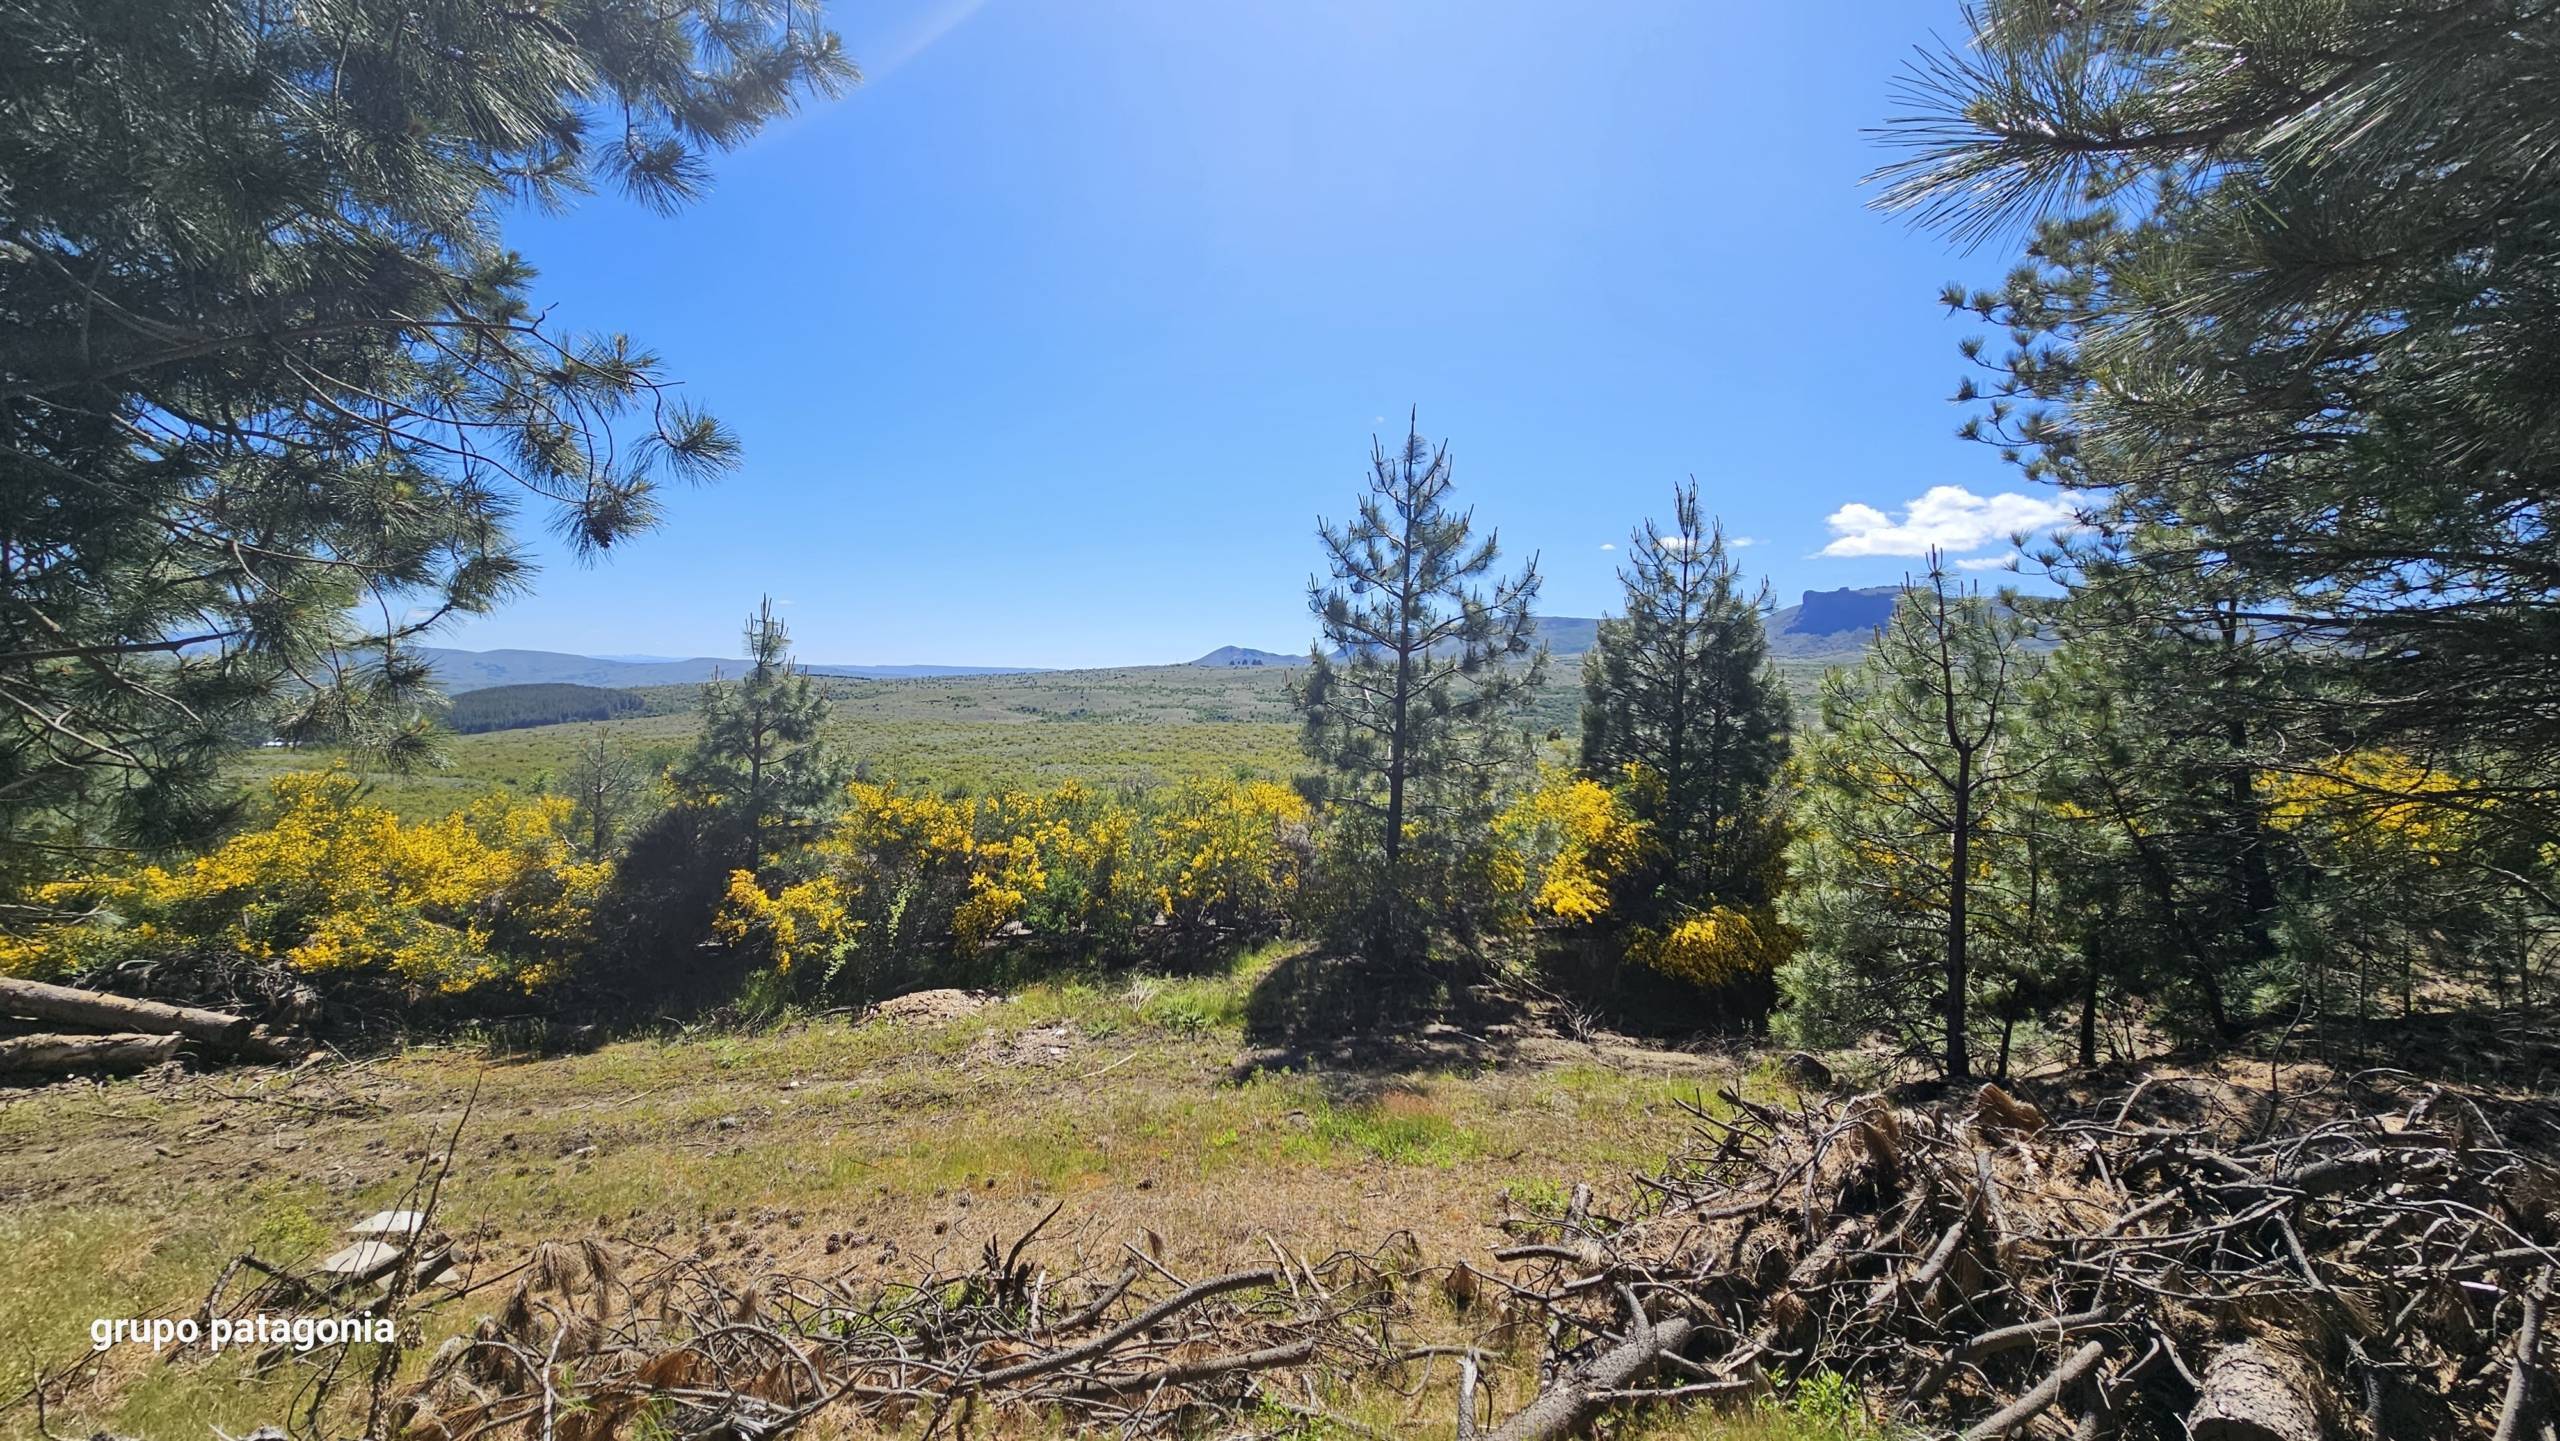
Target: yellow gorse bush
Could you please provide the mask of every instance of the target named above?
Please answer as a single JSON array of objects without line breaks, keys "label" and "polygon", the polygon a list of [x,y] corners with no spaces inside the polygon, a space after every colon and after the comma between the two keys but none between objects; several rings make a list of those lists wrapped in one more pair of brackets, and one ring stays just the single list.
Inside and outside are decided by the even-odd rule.
[{"label": "yellow gorse bush", "polygon": [[[1542,769],[1537,784],[1507,807],[1496,820],[1492,883],[1517,898],[1525,918],[1543,916],[1584,924],[1609,920],[1613,888],[1647,860],[1655,839],[1635,808],[1660,781],[1642,767],[1630,764],[1614,787],[1552,767]],[[1768,905],[1717,905],[1679,917],[1662,929],[1639,925],[1625,932],[1626,955],[1642,965],[1709,987],[1769,973],[1793,951],[1797,938]]]},{"label": "yellow gorse bush", "polygon": [[728,944],[762,948],[769,962],[785,970],[815,954],[926,943],[944,952],[965,955],[1010,926],[1100,952],[1130,943],[1138,927],[1160,920],[1178,925],[1267,921],[1285,910],[1302,878],[1301,850],[1291,843],[1311,819],[1306,803],[1287,787],[1259,781],[1195,782],[1145,796],[1111,795],[1074,781],[1048,791],[1009,790],[982,797],[951,797],[866,781],[848,786],[846,809],[798,862],[816,868],[814,878],[781,882],[737,872],[714,922],[716,935]]},{"label": "yellow gorse bush", "polygon": [[1662,933],[1641,929],[1628,938],[1628,956],[1656,970],[1707,987],[1769,974],[1793,952],[1798,937],[1777,919],[1773,906],[1739,908],[1719,905],[1679,920]]},{"label": "yellow gorse bush", "polygon": [[1163,862],[1155,891],[1158,907],[1169,917],[1275,913],[1286,908],[1304,879],[1304,855],[1288,841],[1313,821],[1308,803],[1291,788],[1262,780],[1224,783],[1195,782],[1179,788],[1156,821],[1155,832]]},{"label": "yellow gorse bush", "polygon": [[858,930],[861,923],[852,916],[844,888],[836,878],[824,875],[767,893],[750,870],[733,870],[725,896],[713,924],[715,937],[732,946],[758,941],[767,947],[773,965],[784,972],[801,962],[823,955]]},{"label": "yellow gorse bush", "polygon": [[2272,826],[2290,833],[2321,832],[2341,844],[2369,849],[2387,849],[2438,863],[2461,852],[2475,840],[2480,812],[2494,807],[2493,799],[2459,805],[2467,785],[2463,777],[2422,765],[2396,751],[2379,749],[2338,755],[2317,771],[2272,774],[2260,781]]},{"label": "yellow gorse bush", "polygon": [[19,974],[62,974],[161,949],[213,946],[251,960],[274,960],[316,977],[371,969],[416,987],[455,994],[500,981],[532,988],[558,976],[589,944],[592,906],[611,866],[577,860],[568,842],[569,801],[493,793],[440,820],[404,824],[389,810],[362,802],[356,777],[334,770],[281,776],[272,783],[268,819],[189,861],[96,873],[47,884],[36,897],[45,906],[93,911],[88,920],[46,928],[0,954],[0,966]]},{"label": "yellow gorse bush", "polygon": [[1501,812],[1495,823],[1497,849],[1492,864],[1496,887],[1522,897],[1531,912],[1574,922],[1592,922],[1607,914],[1611,884],[1637,861],[1649,841],[1646,827],[1618,792],[1596,781],[1543,767],[1537,784]]}]

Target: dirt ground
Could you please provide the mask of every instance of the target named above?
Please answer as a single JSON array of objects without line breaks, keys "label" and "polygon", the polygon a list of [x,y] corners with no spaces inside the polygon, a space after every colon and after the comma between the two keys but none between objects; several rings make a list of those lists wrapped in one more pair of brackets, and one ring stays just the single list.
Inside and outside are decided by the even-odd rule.
[{"label": "dirt ground", "polygon": [[[618,1041],[582,1055],[518,1056],[457,1044],[285,1070],[179,1071],[0,1095],[0,1434],[35,1434],[29,1383],[86,1357],[92,1319],[192,1313],[235,1255],[297,1267],[343,1244],[345,1227],[404,1198],[452,1155],[434,1223],[457,1239],[461,1289],[428,1311],[428,1342],[469,1328],[505,1288],[488,1285],[546,1240],[598,1239],[713,1258],[744,1281],[791,1272],[896,1278],[965,1259],[1061,1206],[1040,1247],[1062,1267],[1141,1244],[1173,1268],[1207,1270],[1278,1242],[1304,1255],[1369,1246],[1405,1230],[1428,1259],[1482,1254],[1505,1216],[1554,1207],[1578,1179],[1606,1185],[1664,1156],[1719,1084],[1774,1085],[1733,1058],[1556,1034],[1528,1018],[1419,1027],[1387,1055],[1272,1042],[1248,1013],[1282,956],[1267,956],[1224,978],[1040,987],[1005,1001],[912,1003],[886,1019],[831,1018],[771,1030]],[[279,1418],[307,1377],[292,1365],[256,1378],[239,1357],[156,1362],[146,1348],[119,1347],[80,1366],[53,1400],[52,1430],[160,1437],[238,1435]]]}]

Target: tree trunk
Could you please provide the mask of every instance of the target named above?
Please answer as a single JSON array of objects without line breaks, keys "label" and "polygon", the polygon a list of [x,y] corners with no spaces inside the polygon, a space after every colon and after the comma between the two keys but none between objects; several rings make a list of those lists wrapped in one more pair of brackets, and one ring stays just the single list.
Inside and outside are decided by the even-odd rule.
[{"label": "tree trunk", "polygon": [[2185,1420],[2193,1441],[2327,1441],[2327,1432],[2320,1419],[2319,1395],[2303,1367],[2281,1353],[2256,1342],[2246,1342],[2219,1350],[2206,1364],[2196,1405]]},{"label": "tree trunk", "polygon": [[2083,991],[2078,1023],[2078,1063],[2084,1070],[2097,1066],[2096,1020],[2099,991],[2098,966],[2094,946],[2083,960]]},{"label": "tree trunk", "polygon": [[1954,819],[1949,879],[1948,920],[1944,964],[1945,994],[1943,1000],[1945,1038],[1944,1065],[1950,1079],[1963,1080],[1971,1076],[1966,1030],[1967,946],[1972,763],[1971,752],[1958,752],[1952,808]]},{"label": "tree trunk", "polygon": [[0,1073],[58,1075],[86,1071],[121,1073],[143,1070],[173,1059],[184,1038],[176,1034],[123,1033],[99,1036],[52,1034],[38,1034],[0,1040]]},{"label": "tree trunk", "polygon": [[223,1012],[191,1008],[20,979],[0,978],[0,1014],[24,1016],[87,1029],[128,1032],[175,1033],[228,1053],[242,1053],[258,1049],[251,1019]]}]

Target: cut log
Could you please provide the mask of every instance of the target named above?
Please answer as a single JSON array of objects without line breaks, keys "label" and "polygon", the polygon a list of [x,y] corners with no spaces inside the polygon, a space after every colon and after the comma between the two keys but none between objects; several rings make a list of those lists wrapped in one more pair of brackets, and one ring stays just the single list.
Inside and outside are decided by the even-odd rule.
[{"label": "cut log", "polygon": [[116,1032],[174,1033],[228,1054],[270,1057],[278,1048],[258,1033],[251,1019],[225,1012],[186,1007],[21,979],[0,978],[0,1015],[22,1016],[85,1029]]},{"label": "cut log", "polygon": [[1636,1330],[1628,1339],[1594,1359],[1580,1375],[1546,1390],[1492,1433],[1490,1441],[1547,1441],[1576,1432],[1612,1395],[1649,1376],[1665,1354],[1676,1350],[1687,1340],[1694,1326],[1688,1319],[1675,1317]]},{"label": "cut log", "polygon": [[85,1072],[127,1073],[146,1069],[174,1059],[182,1040],[181,1036],[122,1033],[107,1035],[35,1034],[0,1040],[0,1073],[58,1075]]},{"label": "cut log", "polygon": [[2197,1404],[2186,1419],[2192,1441],[2328,1441],[2317,1390],[2302,1366],[2286,1354],[2253,1341],[2222,1348],[2206,1363]]}]

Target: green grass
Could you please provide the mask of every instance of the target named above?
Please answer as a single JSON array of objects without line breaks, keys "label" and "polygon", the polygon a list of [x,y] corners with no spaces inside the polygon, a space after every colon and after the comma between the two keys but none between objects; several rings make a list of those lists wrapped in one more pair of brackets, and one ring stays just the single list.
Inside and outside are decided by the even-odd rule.
[{"label": "green grass", "polygon": [[[1141,786],[1242,776],[1284,780],[1306,768],[1286,690],[1290,670],[1272,668],[1210,669],[1170,666],[999,676],[892,680],[820,679],[833,704],[827,737],[843,756],[877,777],[978,793],[1007,788],[1047,789],[1071,779],[1101,786]],[[449,738],[436,768],[404,774],[367,772],[375,799],[411,820],[443,815],[491,787],[527,792],[556,785],[597,723],[570,723]],[[600,724],[660,764],[680,754],[696,732],[699,686],[643,688],[644,714]],[[1533,733],[1569,742],[1578,734],[1579,672],[1573,657],[1555,663],[1525,722]],[[329,764],[329,753],[263,750],[244,755],[235,768],[244,784],[257,785],[275,774]],[[1791,660],[1777,663],[1809,724],[1810,701],[1826,663]]]},{"label": "green grass", "polygon": [[[826,735],[842,756],[876,776],[943,789],[1051,788],[1070,779],[1101,786],[1144,786],[1241,775],[1284,780],[1303,766],[1281,671],[1163,667],[1047,675],[894,681],[825,680],[833,711]],[[491,787],[527,792],[556,785],[597,723],[570,723],[448,738],[436,768],[404,774],[367,772],[375,799],[411,819],[444,814]],[[603,724],[611,734],[660,762],[678,756],[697,731],[696,686],[641,690],[649,713]],[[235,769],[245,784],[330,763],[329,753],[262,750],[244,756]]]},{"label": "green grass", "polygon": [[[708,1246],[751,1281],[761,1267],[843,1266],[814,1252],[830,1231],[895,1238],[901,1256],[866,1275],[904,1276],[937,1254],[956,1262],[1063,1202],[1049,1257],[1116,1255],[1119,1241],[1151,1230],[1166,1239],[1166,1264],[1205,1272],[1262,1251],[1265,1231],[1312,1255],[1412,1231],[1432,1264],[1482,1254],[1536,1186],[1608,1185],[1628,1168],[1657,1164],[1691,1124],[1677,1102],[1712,1082],[1628,1073],[1585,1062],[1434,1066],[1382,1074],[1245,1071],[1247,998],[1290,951],[1271,948],[1216,975],[1043,985],[942,1027],[810,1018],[759,1031],[629,1038],[585,1054],[534,1059],[451,1043],[350,1065],[61,1087],[0,1098],[0,1147],[14,1158],[0,1207],[0,1398],[20,1393],[37,1370],[80,1358],[91,1318],[191,1312],[233,1255],[291,1263],[325,1252],[353,1219],[393,1205],[470,1111],[438,1222],[482,1251],[484,1273],[504,1269],[544,1239],[596,1236],[613,1245]],[[56,1422],[65,1434],[204,1435],[281,1419],[285,1392],[245,1381],[235,1360],[166,1365],[115,1352]],[[503,1300],[494,1292],[432,1313],[430,1345]],[[0,1435],[26,1429],[23,1414],[0,1413]]]}]

